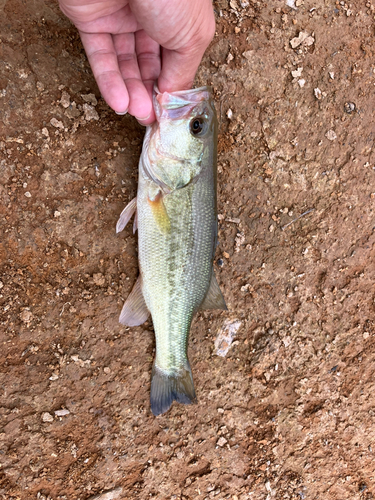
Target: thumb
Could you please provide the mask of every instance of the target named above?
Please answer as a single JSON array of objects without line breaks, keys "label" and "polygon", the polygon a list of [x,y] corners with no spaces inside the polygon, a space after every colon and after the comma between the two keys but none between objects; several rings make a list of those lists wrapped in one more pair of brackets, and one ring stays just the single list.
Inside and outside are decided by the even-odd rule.
[{"label": "thumb", "polygon": [[206,16],[189,43],[179,48],[173,49],[162,47],[162,63],[161,72],[158,80],[158,84],[160,92],[190,89],[193,83],[198,68],[205,51],[215,34],[215,21],[211,6]]},{"label": "thumb", "polygon": [[184,52],[162,48],[162,65],[161,72],[158,79],[158,87],[161,92],[167,92],[190,89],[193,83],[195,75],[205,50],[190,52]]}]

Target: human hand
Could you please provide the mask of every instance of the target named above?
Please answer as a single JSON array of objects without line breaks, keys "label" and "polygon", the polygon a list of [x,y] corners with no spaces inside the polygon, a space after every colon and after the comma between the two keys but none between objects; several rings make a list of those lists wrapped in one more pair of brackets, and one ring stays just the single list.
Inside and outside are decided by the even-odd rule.
[{"label": "human hand", "polygon": [[215,24],[211,0],[59,0],[61,10],[68,16],[78,29],[95,78],[103,98],[119,115],[128,112],[144,125],[152,123],[155,119],[152,101],[153,85],[157,81],[160,92],[181,90],[190,88],[204,52],[214,35]]}]

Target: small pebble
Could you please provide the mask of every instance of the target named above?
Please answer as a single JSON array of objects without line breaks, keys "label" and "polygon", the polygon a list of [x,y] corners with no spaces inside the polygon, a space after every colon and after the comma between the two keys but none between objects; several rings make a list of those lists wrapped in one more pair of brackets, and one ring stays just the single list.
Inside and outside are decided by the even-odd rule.
[{"label": "small pebble", "polygon": [[103,286],[105,283],[105,278],[102,273],[94,273],[93,276],[93,281],[95,285],[99,286]]},{"label": "small pebble", "polygon": [[346,102],[344,105],[344,111],[348,114],[350,114],[355,111],[356,107],[354,103],[352,102]]},{"label": "small pebble", "polygon": [[65,416],[70,414],[70,411],[66,409],[59,409],[61,410],[57,410],[54,412],[56,416],[60,417]]},{"label": "small pebble", "polygon": [[63,125],[62,121],[57,120],[56,118],[52,118],[50,121],[50,124],[56,128],[63,129],[64,129],[64,123]]},{"label": "small pebble", "polygon": [[81,94],[82,99],[87,103],[92,105],[95,106],[97,105],[97,100],[95,95],[91,93],[89,94]]},{"label": "small pebble", "polygon": [[121,498],[125,498],[122,495],[123,490],[122,487],[118,487],[110,490],[103,491],[103,492],[93,496],[89,497],[88,500],[121,500]]},{"label": "small pebble", "polygon": [[293,77],[293,78],[297,78],[301,76],[302,75],[303,67],[298,67],[297,70],[292,71],[291,73]]},{"label": "small pebble", "polygon": [[296,6],[295,5],[295,0],[286,0],[286,5],[295,10],[297,10]]},{"label": "small pebble", "polygon": [[85,120],[88,121],[95,120],[99,120],[99,116],[97,112],[94,107],[88,104],[84,104],[83,106],[84,116]]},{"label": "small pebble", "polygon": [[26,309],[22,311],[20,315],[20,319],[25,323],[29,323],[32,319],[33,318],[33,314],[28,310]]},{"label": "small pebble", "polygon": [[320,100],[321,100],[322,96],[322,93],[320,89],[319,88],[315,88],[314,90],[314,94],[317,99]]},{"label": "small pebble", "polygon": [[53,422],[54,418],[50,413],[46,412],[45,411],[42,415],[42,421],[45,422]]},{"label": "small pebble", "polygon": [[329,130],[325,135],[325,136],[328,140],[333,141],[338,138],[336,134],[333,130]]},{"label": "small pebble", "polygon": [[220,437],[217,442],[217,445],[221,447],[223,447],[227,442],[227,441],[224,437]]},{"label": "small pebble", "polygon": [[62,94],[60,101],[61,105],[65,108],[68,108],[70,105],[70,96],[67,91],[63,91]]},{"label": "small pebble", "polygon": [[239,218],[226,218],[225,221],[228,222],[234,223],[236,224],[240,224],[240,222],[241,222]]},{"label": "small pebble", "polygon": [[28,191],[27,191],[23,194],[28,198],[32,197],[31,196],[31,193]]},{"label": "small pebble", "polygon": [[225,320],[220,330],[219,331],[215,341],[216,354],[219,356],[224,357],[226,356],[239,329],[242,323],[240,320],[231,320],[227,319],[229,320]]}]

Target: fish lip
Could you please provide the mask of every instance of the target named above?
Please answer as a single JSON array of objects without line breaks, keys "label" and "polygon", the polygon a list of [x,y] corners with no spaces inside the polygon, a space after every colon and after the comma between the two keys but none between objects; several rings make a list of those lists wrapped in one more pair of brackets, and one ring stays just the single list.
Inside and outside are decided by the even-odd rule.
[{"label": "fish lip", "polygon": [[194,108],[197,108],[197,114],[202,114],[202,104],[207,103],[208,107],[210,107],[210,101],[212,98],[212,91],[211,87],[203,86],[195,89],[175,91],[176,92],[165,92],[161,93],[156,85],[154,87],[154,94],[153,96],[156,119],[159,122],[164,119],[174,120],[175,119],[185,119],[190,115],[194,114]]},{"label": "fish lip", "polygon": [[211,96],[212,92],[212,87],[210,86],[202,86],[198,88],[195,88],[186,90],[182,90],[170,92],[160,92],[160,91],[157,85],[155,83],[154,88],[154,90],[155,94],[160,95],[167,94],[180,96],[178,95],[192,94],[207,91]]}]

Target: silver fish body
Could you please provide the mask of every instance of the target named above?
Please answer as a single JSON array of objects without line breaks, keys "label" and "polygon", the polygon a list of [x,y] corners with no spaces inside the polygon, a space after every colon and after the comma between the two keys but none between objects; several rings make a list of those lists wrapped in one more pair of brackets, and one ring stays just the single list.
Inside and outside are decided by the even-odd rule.
[{"label": "silver fish body", "polygon": [[117,229],[122,231],[136,207],[140,276],[120,315],[120,322],[132,326],[143,323],[151,312],[156,338],[156,353],[151,382],[151,409],[156,416],[167,411],[174,400],[187,404],[195,401],[194,385],[187,355],[188,336],[193,317],[200,308],[227,308],[213,273],[213,261],[217,237],[216,180],[217,123],[216,114],[209,89],[204,87],[189,91],[161,94],[155,91],[154,102],[157,121],[147,129],[139,165],[139,180],[136,204],[126,207],[120,217]]}]

